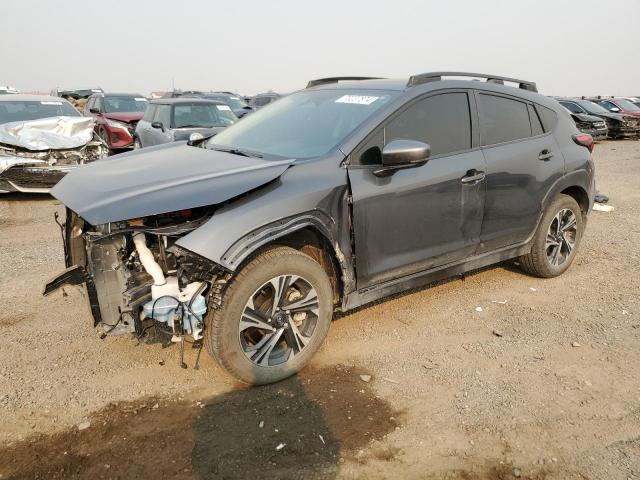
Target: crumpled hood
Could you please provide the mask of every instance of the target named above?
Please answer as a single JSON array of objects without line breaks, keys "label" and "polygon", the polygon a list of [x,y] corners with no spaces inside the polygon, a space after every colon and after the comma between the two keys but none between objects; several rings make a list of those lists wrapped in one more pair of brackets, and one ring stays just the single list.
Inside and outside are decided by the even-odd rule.
[{"label": "crumpled hood", "polygon": [[111,119],[127,123],[136,122],[140,120],[143,116],[145,112],[111,112],[109,113],[105,113],[104,116]]},{"label": "crumpled hood", "polygon": [[49,150],[53,149],[58,150],[78,148],[90,142],[93,138],[94,118],[58,116],[28,121],[11,122],[0,125],[0,143],[36,151]]},{"label": "crumpled hood", "polygon": [[576,119],[582,122],[594,123],[601,122],[604,120],[600,117],[582,113],[572,113],[572,116]]},{"label": "crumpled hood", "polygon": [[279,177],[294,160],[270,161],[204,149],[181,142],[142,149],[95,162],[76,169],[68,174],[51,190],[51,194],[91,224],[95,225],[193,208],[221,203],[265,184]]},{"label": "crumpled hood", "polygon": [[598,113],[596,116],[603,118],[607,118],[616,121],[620,121],[624,120],[624,115],[613,112],[609,112],[605,113]]}]

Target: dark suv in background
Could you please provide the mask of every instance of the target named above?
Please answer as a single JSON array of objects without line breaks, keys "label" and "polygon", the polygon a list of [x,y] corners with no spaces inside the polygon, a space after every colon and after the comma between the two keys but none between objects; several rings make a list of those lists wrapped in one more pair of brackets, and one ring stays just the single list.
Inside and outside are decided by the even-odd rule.
[{"label": "dark suv in background", "polygon": [[[592,136],[579,132],[568,113],[554,100],[538,94],[535,83],[491,75],[435,71],[400,80],[320,79],[206,140],[140,150],[69,173],[51,193],[67,206],[65,254],[68,269],[47,284],[46,294],[65,284],[85,285],[95,324],[112,333],[134,333],[140,338],[153,329],[181,342],[186,334],[203,343],[226,370],[244,382],[260,384],[281,380],[304,367],[323,342],[335,311],[347,311],[393,294],[509,259],[518,259],[524,271],[544,278],[563,274],[574,260],[595,194]],[[459,78],[483,78],[483,83]]]},{"label": "dark suv in background", "polygon": [[141,94],[117,93],[97,93],[90,96],[83,110],[83,115],[95,117],[95,130],[112,152],[133,148],[133,136],[138,122],[142,117],[149,101]]},{"label": "dark suv in background", "polygon": [[223,103],[199,98],[180,97],[178,98],[152,100],[149,104],[142,119],[138,122],[134,136],[134,147],[135,149],[183,140],[195,140],[214,135],[225,128],[232,125],[238,120],[229,106]]},{"label": "dark suv in background", "polygon": [[184,97],[197,97],[222,102],[230,107],[237,118],[241,118],[255,110],[245,102],[244,98],[239,95],[229,92],[203,92],[205,93],[191,94],[185,94]]},{"label": "dark suv in background", "polygon": [[259,109],[277,100],[283,96],[274,92],[265,93],[259,94],[251,98],[249,102],[249,106],[254,109]]},{"label": "dark suv in background", "polygon": [[558,102],[572,113],[592,115],[603,119],[606,123],[608,130],[608,134],[610,138],[638,137],[640,134],[640,121],[635,117],[608,111],[603,107],[589,100],[584,99],[562,98],[556,98]]}]

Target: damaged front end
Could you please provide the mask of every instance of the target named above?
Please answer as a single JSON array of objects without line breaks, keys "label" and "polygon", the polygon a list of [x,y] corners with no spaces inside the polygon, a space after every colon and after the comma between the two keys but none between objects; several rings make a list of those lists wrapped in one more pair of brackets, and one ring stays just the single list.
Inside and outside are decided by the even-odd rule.
[{"label": "damaged front end", "polygon": [[197,342],[201,341],[209,299],[216,291],[216,281],[224,276],[224,269],[213,263],[174,244],[178,239],[197,228],[209,219],[213,213],[211,206],[93,226],[88,224],[73,212],[68,209],[66,223],[62,225],[67,269],[46,284],[44,294],[48,294],[66,285],[80,285],[86,294],[95,326],[102,328],[104,334],[133,334],[141,340],[166,344],[184,341],[185,335],[189,335]]},{"label": "damaged front end", "polygon": [[93,119],[80,117],[52,117],[38,120],[0,124],[0,192],[46,193],[68,173],[78,166],[107,156],[108,151],[105,145],[93,132]]}]

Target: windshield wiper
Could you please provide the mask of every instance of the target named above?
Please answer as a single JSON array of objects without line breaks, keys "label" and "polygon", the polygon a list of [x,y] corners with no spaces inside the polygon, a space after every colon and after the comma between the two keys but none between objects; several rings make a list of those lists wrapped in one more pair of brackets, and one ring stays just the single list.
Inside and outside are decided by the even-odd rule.
[{"label": "windshield wiper", "polygon": [[255,152],[252,152],[235,148],[210,148],[213,150],[219,151],[232,154],[237,155],[248,157],[258,158],[262,158],[264,157],[260,154]]}]

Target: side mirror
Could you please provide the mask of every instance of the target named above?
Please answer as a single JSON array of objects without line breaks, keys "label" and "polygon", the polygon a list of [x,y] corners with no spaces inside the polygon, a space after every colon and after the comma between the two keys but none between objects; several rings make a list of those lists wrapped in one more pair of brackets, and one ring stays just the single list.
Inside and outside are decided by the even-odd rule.
[{"label": "side mirror", "polygon": [[155,122],[151,123],[151,125],[152,128],[161,129],[163,132],[164,130],[164,128],[162,122]]},{"label": "side mirror", "polygon": [[99,114],[100,112],[101,111],[97,108],[93,107],[92,106],[89,110],[90,113],[95,114]]},{"label": "side mirror", "polygon": [[610,110],[611,112],[618,113],[621,111],[619,108],[615,107],[611,107]]},{"label": "side mirror", "polygon": [[425,164],[428,160],[431,154],[431,149],[429,145],[422,142],[410,140],[393,140],[383,147],[382,154],[382,167],[373,171],[373,174],[381,177],[390,175],[397,170],[417,167]]}]

